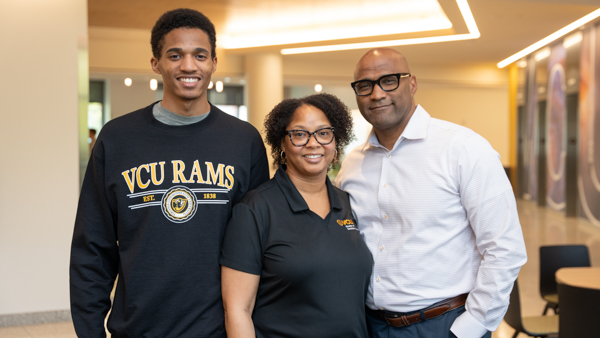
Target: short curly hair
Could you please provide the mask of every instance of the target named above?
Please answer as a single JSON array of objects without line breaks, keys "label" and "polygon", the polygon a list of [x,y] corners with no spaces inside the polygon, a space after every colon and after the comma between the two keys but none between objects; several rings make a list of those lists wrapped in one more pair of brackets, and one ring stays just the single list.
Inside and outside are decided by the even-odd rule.
[{"label": "short curly hair", "polygon": [[330,94],[321,93],[308,96],[298,99],[287,99],[276,105],[266,118],[264,124],[266,132],[266,141],[271,147],[271,151],[275,166],[285,163],[285,159],[281,155],[282,149],[281,147],[282,139],[287,136],[286,130],[291,121],[296,110],[301,106],[306,105],[310,105],[320,109],[324,113],[334,129],[334,133],[336,144],[336,152],[333,163],[337,162],[345,147],[354,139],[352,115],[348,107],[335,96]]},{"label": "short curly hair", "polygon": [[211,56],[214,60],[216,56],[216,32],[213,24],[206,16],[196,10],[185,8],[180,8],[166,12],[158,19],[153,28],[151,34],[151,44],[153,56],[157,59],[160,59],[162,49],[164,45],[164,36],[173,30],[179,28],[198,28],[205,32],[208,36],[211,47]]}]

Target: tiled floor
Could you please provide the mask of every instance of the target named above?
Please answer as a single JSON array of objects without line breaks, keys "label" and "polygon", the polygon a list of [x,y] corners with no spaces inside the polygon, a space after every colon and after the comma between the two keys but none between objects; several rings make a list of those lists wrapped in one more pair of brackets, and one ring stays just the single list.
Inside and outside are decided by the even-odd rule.
[{"label": "tiled floor", "polygon": [[63,322],[57,323],[15,327],[10,327],[0,328],[0,337],[5,338],[72,338],[76,337],[72,322]]},{"label": "tiled floor", "polygon": [[[538,208],[534,202],[519,200],[518,205],[520,218],[527,247],[528,261],[519,274],[522,311],[523,316],[532,316],[541,315],[545,304],[541,299],[538,292],[539,282],[539,246],[543,245],[564,244],[586,244],[590,250],[592,266],[600,266],[600,227],[593,225],[581,218],[565,218],[562,213],[553,211],[547,208]],[[68,322],[60,323],[15,327],[0,328],[0,338],[69,338],[76,337],[72,324]],[[515,331],[503,322],[496,332],[492,333],[492,338],[511,338]],[[528,337],[522,333],[517,338]]]}]

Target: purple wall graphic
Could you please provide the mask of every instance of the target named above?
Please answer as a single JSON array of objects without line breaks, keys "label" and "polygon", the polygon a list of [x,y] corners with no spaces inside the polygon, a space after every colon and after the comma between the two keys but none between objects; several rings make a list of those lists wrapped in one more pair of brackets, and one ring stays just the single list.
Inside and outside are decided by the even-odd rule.
[{"label": "purple wall graphic", "polygon": [[555,210],[562,211],[565,207],[565,178],[566,156],[566,78],[565,74],[566,54],[566,50],[562,44],[556,44],[552,48],[548,64],[548,87],[546,113],[546,176],[547,192],[546,199],[548,206]]},{"label": "purple wall graphic", "polygon": [[537,194],[538,150],[538,109],[537,94],[536,71],[536,63],[534,57],[529,57],[527,66],[526,85],[526,123],[525,127],[526,133],[523,140],[523,192],[523,198],[527,200],[537,200]]},{"label": "purple wall graphic", "polygon": [[580,209],[591,223],[600,226],[600,134],[600,99],[600,27],[593,27],[584,31],[581,49],[579,107],[579,123],[580,139],[578,159],[578,185]]}]

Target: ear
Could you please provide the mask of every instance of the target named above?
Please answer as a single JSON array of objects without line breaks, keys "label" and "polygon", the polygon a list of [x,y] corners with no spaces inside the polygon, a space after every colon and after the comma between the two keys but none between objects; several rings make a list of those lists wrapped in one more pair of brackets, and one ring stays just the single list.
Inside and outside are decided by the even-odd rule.
[{"label": "ear", "polygon": [[417,86],[417,81],[416,76],[412,75],[410,78],[410,86],[411,96],[414,96],[416,93],[418,85]]},{"label": "ear", "polygon": [[158,74],[161,74],[161,72],[158,66],[158,60],[154,57],[152,57],[150,61],[151,61],[151,66],[153,71]]},{"label": "ear", "polygon": [[211,74],[214,74],[216,72],[217,68],[217,57],[214,57],[213,60],[213,68]]}]

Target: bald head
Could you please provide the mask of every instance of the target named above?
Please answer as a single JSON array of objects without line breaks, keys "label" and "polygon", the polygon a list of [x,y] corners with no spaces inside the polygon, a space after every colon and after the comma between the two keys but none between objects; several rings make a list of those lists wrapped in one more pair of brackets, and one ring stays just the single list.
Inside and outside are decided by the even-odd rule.
[{"label": "bald head", "polygon": [[[389,48],[379,48],[370,50],[358,61],[354,74],[355,81],[361,81],[371,93],[356,96],[357,104],[362,115],[371,124],[380,143],[386,148],[391,149],[405,128],[416,108],[414,96],[417,90],[417,84],[416,77],[411,74],[405,57],[396,50]],[[395,84],[399,85],[394,89]]]},{"label": "bald head", "polygon": [[357,63],[354,74],[354,79],[358,80],[359,73],[370,70],[375,70],[383,66],[392,66],[398,69],[398,73],[410,73],[410,72],[406,58],[399,52],[390,48],[375,48],[377,49],[372,49],[365,53]]}]

